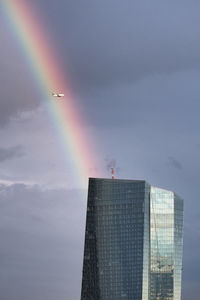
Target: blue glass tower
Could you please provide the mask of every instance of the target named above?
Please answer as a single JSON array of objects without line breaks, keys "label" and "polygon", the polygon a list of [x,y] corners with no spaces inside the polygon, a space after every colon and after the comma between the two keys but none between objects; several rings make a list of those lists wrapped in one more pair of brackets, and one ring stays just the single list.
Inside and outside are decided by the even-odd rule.
[{"label": "blue glass tower", "polygon": [[100,179],[90,178],[89,183],[85,238],[85,242],[82,283],[81,300],[176,300],[180,300],[181,290],[181,277],[183,236],[182,232],[183,226],[183,200],[172,192],[150,186],[147,182],[138,180],[122,180]]}]

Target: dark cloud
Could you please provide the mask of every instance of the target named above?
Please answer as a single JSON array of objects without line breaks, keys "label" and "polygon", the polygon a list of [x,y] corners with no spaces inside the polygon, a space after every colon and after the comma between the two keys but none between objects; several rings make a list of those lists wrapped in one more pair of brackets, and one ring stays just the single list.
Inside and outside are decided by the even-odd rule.
[{"label": "dark cloud", "polygon": [[0,148],[0,163],[11,159],[18,158],[19,158],[25,155],[25,153],[22,146],[18,145],[16,146],[15,146],[7,148]]},{"label": "dark cloud", "polygon": [[[197,12],[200,4],[196,1],[189,2],[177,0],[173,3],[154,0],[151,4],[147,1],[104,1],[84,1],[84,5],[81,1],[60,1],[58,6],[54,1],[50,0],[48,6],[40,1],[37,2],[47,13],[45,21],[54,36],[60,57],[64,57],[63,62],[64,69],[68,72],[75,91],[80,97],[79,106],[91,125],[104,127],[109,126],[127,127],[143,124],[150,128],[152,123],[158,123],[154,130],[159,130],[160,125],[197,128],[200,90],[198,81],[200,68],[199,59],[200,43],[198,38],[199,18]],[[60,19],[56,20],[59,13]]]},{"label": "dark cloud", "polygon": [[86,202],[86,196],[85,192],[77,190],[47,190],[38,186],[29,186],[22,184],[15,184],[10,186],[0,185],[0,231],[1,239],[0,258],[1,264],[0,277],[1,299],[28,299],[32,300],[55,299],[64,299],[68,298],[74,300],[80,297],[82,259]]},{"label": "dark cloud", "polygon": [[[135,81],[155,74],[170,73],[184,70],[199,69],[200,66],[198,58],[198,54],[200,49],[200,44],[197,38],[199,21],[198,14],[199,4],[196,0],[191,2],[185,1],[166,2],[155,0],[150,2],[146,1],[116,1],[112,0],[108,2],[104,0],[102,1],[84,1],[84,5],[81,1],[71,1],[65,2],[61,1],[59,6],[52,1],[49,1],[48,9],[44,3],[43,4],[49,15],[48,25],[54,27],[55,37],[59,40],[63,39],[62,46],[68,57],[66,68],[80,85],[87,90],[93,87],[100,88],[116,84],[131,83]],[[56,18],[58,11],[60,16],[59,21]]]},{"label": "dark cloud", "polygon": [[[137,106],[142,100],[133,89],[135,82],[153,76],[195,70],[199,71],[200,67],[199,59],[200,43],[197,37],[200,24],[198,12],[200,4],[196,1],[185,1],[181,2],[177,0],[172,3],[155,0],[150,3],[146,1],[129,1],[111,0],[108,4],[107,0],[99,1],[62,1],[58,4],[50,0],[47,7],[45,1],[34,1],[39,5],[35,5],[38,12],[43,19],[42,23],[46,26],[54,39],[58,58],[63,68],[68,73],[71,84],[84,101],[83,106],[90,105],[92,110],[94,105],[107,107],[110,114],[110,107],[117,101],[118,106],[124,108],[120,102],[131,99]],[[0,121],[3,126],[10,117],[18,115],[23,111],[35,109],[43,100],[38,90],[37,83],[30,67],[30,61],[25,60],[23,51],[20,47],[16,47],[16,42],[15,38],[4,24],[4,28],[1,32],[1,73],[0,77],[1,99]],[[110,88],[109,97],[98,91]],[[130,119],[131,114],[129,109],[127,118]],[[162,90],[162,86],[157,86],[158,91]],[[148,86],[143,88],[148,92]],[[115,88],[123,87],[121,91]],[[127,87],[129,91],[123,94]],[[149,99],[144,102],[148,105]],[[118,90],[119,96],[115,96]],[[26,84],[23,83],[26,78]],[[47,38],[44,42],[48,42]]]},{"label": "dark cloud", "polygon": [[[1,89],[0,98],[0,128],[8,124],[8,122],[14,118],[20,118],[23,112],[29,112],[36,109],[43,99],[42,99],[41,95],[38,90],[37,85],[35,78],[36,78],[32,72],[32,64],[31,60],[32,59],[28,60],[25,54],[26,49],[21,47],[21,42],[18,38],[14,33],[11,27],[8,26],[9,22],[5,19],[0,10],[1,23],[0,36],[1,41],[0,52],[0,91]],[[5,21],[3,24],[3,20]]]},{"label": "dark cloud", "polygon": [[181,163],[173,157],[171,156],[169,156],[168,159],[168,165],[173,167],[179,170],[183,170],[181,169],[183,168]]},{"label": "dark cloud", "polygon": [[[110,175],[110,164],[113,156],[122,178],[145,179],[154,185],[173,190],[185,198],[185,238],[183,280],[183,299],[199,297],[199,286],[199,216],[192,213],[199,211],[198,191],[200,162],[198,145],[200,125],[199,116],[200,104],[199,100],[200,90],[199,80],[200,74],[200,45],[199,34],[200,20],[199,15],[200,3],[195,0],[154,1],[142,0],[133,1],[109,0],[73,0],[47,1],[35,0],[34,3],[44,25],[54,41],[49,47],[56,48],[56,56],[70,79],[68,83],[78,97],[73,99],[74,106],[79,108],[82,117],[87,119],[89,133],[100,143],[97,166],[103,166],[105,176]],[[55,137],[52,118],[48,122],[49,112],[38,114],[36,109],[44,102],[37,80],[32,73],[31,65],[17,37],[2,14],[0,18],[0,125],[1,141],[6,142],[0,152],[3,161],[0,176],[2,181],[39,182],[51,186],[51,191],[38,186],[16,185],[0,185],[0,224],[1,244],[0,255],[1,265],[0,278],[1,298],[6,300],[13,299],[70,299],[74,300],[80,298],[81,273],[83,250],[85,203],[76,191],[52,190],[55,183],[71,186],[73,167],[71,156],[57,149],[62,147]],[[23,144],[28,154],[23,161],[15,159],[23,153],[23,148],[17,150],[7,147],[14,144]],[[163,157],[168,159],[163,164]],[[46,35],[44,42],[48,40]]]}]

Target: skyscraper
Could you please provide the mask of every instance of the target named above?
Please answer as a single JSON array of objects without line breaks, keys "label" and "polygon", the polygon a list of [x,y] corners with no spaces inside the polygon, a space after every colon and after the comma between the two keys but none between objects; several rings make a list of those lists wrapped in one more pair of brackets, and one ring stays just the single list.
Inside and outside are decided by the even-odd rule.
[{"label": "skyscraper", "polygon": [[81,300],[180,300],[181,294],[181,282],[183,235],[183,200],[173,192],[150,186],[146,181],[136,180],[118,180],[89,178],[89,184],[84,253]]}]

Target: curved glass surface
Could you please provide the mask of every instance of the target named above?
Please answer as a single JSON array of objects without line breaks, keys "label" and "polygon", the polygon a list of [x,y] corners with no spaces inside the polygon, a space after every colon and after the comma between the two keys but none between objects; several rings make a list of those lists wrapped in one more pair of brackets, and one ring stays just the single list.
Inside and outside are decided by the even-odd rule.
[{"label": "curved glass surface", "polygon": [[150,221],[151,226],[150,233],[150,250],[151,254],[150,263],[150,284],[151,288],[150,295],[150,300],[180,300],[181,286],[182,251],[182,238],[183,216],[183,200],[176,196],[173,192],[153,187],[151,187],[150,202],[150,212],[151,210]]},{"label": "curved glass surface", "polygon": [[181,292],[182,256],[183,240],[183,200],[173,193],[173,192],[151,186],[143,180],[118,180],[90,178],[89,185],[86,223],[81,300],[180,300]]}]

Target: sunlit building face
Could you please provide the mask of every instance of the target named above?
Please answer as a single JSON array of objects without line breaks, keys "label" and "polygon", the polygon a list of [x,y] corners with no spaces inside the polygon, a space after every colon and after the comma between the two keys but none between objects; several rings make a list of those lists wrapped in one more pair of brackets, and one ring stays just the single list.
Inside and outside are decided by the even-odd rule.
[{"label": "sunlit building face", "polygon": [[153,187],[144,181],[99,179],[91,178],[89,182],[85,242],[82,283],[81,300],[162,300],[180,300],[181,288],[182,253],[183,243],[183,200],[173,193],[173,192]]}]

